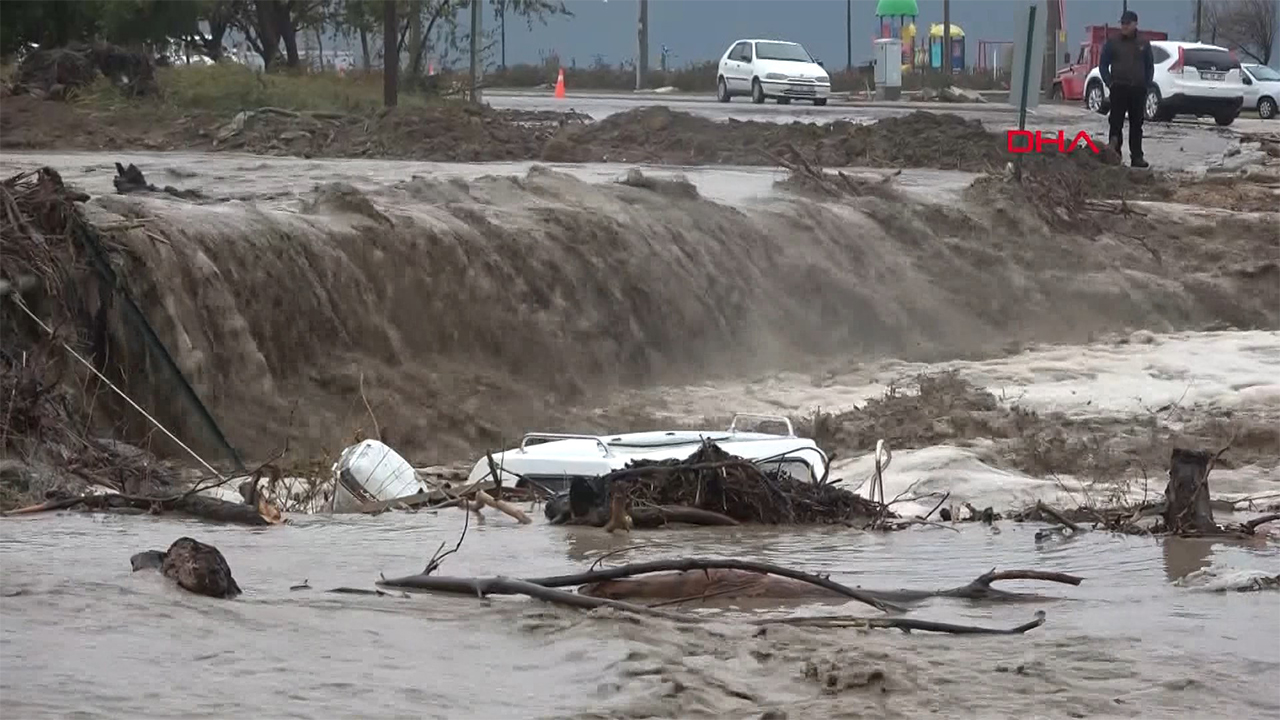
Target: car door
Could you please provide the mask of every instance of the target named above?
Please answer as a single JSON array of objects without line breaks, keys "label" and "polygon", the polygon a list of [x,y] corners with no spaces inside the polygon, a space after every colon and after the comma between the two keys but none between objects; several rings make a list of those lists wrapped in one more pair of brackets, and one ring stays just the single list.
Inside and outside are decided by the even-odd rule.
[{"label": "car door", "polygon": [[750,42],[739,42],[730,53],[730,64],[733,74],[731,79],[727,78],[730,88],[735,92],[745,92],[750,89],[752,52]]},{"label": "car door", "polygon": [[1082,46],[1074,63],[1068,66],[1061,79],[1064,99],[1076,100],[1083,99],[1086,76],[1092,68],[1088,65],[1087,48]]},{"label": "car door", "polygon": [[1260,83],[1251,71],[1251,66],[1242,66],[1242,82],[1245,83],[1243,98],[1243,108],[1256,108],[1260,95]]}]

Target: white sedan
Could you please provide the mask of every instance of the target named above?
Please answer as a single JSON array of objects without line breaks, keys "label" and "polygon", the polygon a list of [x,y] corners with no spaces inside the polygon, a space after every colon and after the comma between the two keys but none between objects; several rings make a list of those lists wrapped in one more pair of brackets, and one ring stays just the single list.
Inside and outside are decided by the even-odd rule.
[{"label": "white sedan", "polygon": [[1244,107],[1257,110],[1260,118],[1267,120],[1275,118],[1277,114],[1277,104],[1280,99],[1280,73],[1268,66],[1253,64],[1241,65],[1245,73],[1243,80],[1246,86],[1244,96]]},{"label": "white sedan", "polygon": [[793,99],[809,100],[818,106],[825,105],[830,95],[830,77],[823,67],[799,44],[785,41],[745,39],[736,42],[726,50],[719,62],[717,84],[717,97],[720,102],[729,102],[733,96],[749,95],[754,103],[760,104],[770,97],[775,98],[779,104],[787,104]]}]

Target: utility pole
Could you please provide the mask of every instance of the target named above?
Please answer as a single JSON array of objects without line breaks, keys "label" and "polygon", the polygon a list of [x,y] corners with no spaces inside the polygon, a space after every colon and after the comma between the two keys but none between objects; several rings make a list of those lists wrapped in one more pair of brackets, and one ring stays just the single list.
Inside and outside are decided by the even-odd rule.
[{"label": "utility pole", "polygon": [[944,18],[943,22],[944,26],[943,37],[943,49],[941,55],[942,69],[945,74],[950,75],[952,72],[952,66],[951,53],[952,53],[951,42],[950,0],[944,0],[943,7]]},{"label": "utility pole", "polygon": [[1122,12],[1124,12],[1128,11],[1128,0],[1122,0]]},{"label": "utility pole", "polygon": [[1047,8],[1045,31],[1046,38],[1042,73],[1041,86],[1046,99],[1051,96],[1053,79],[1056,75],[1056,70],[1058,62],[1057,35],[1061,24],[1059,0],[1047,0],[1046,4]]},{"label": "utility pole", "polygon": [[1195,36],[1196,42],[1201,42],[1202,32],[1203,8],[1203,0],[1196,0],[1196,29]]},{"label": "utility pole", "polygon": [[384,106],[389,107],[396,107],[398,100],[398,73],[399,67],[398,38],[398,25],[395,0],[383,0],[384,12],[384,26],[383,30],[384,44]]},{"label": "utility pole", "polygon": [[504,71],[506,68],[505,41],[505,18],[507,6],[507,0],[502,0],[500,7],[500,32],[501,54],[501,66]]},{"label": "utility pole", "polygon": [[648,70],[648,0],[639,0],[638,23],[638,49],[636,69],[636,90],[641,90]]},{"label": "utility pole", "polygon": [[852,71],[852,19],[851,8],[852,0],[846,0],[846,37],[847,41],[846,64],[846,71]]},{"label": "utility pole", "polygon": [[481,74],[480,56],[482,24],[482,11],[481,7],[483,3],[478,0],[472,0],[471,5],[470,54],[470,78],[471,82],[470,99],[472,103],[478,103],[482,101],[480,84]]}]

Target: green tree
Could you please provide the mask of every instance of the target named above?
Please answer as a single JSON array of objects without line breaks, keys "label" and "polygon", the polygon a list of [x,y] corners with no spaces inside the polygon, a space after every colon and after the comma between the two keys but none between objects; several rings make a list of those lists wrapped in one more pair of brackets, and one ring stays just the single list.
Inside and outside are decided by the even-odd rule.
[{"label": "green tree", "polygon": [[86,0],[82,2],[65,2],[57,0],[6,0],[0,13],[4,16],[0,26],[0,54],[9,55],[21,50],[29,44],[37,44],[44,47],[56,47],[79,41],[83,42],[92,41],[100,32],[104,2],[100,0]]}]

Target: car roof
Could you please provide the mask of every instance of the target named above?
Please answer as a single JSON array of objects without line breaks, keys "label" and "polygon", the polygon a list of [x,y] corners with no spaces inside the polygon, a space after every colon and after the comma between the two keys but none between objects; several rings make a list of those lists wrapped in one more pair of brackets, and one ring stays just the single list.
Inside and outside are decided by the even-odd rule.
[{"label": "car roof", "polygon": [[797,42],[763,38],[745,38],[734,41],[735,45],[742,42],[748,42],[752,43],[765,42],[782,44],[799,45]]},{"label": "car roof", "polygon": [[1176,49],[1180,47],[1184,49],[1202,49],[1219,50],[1230,53],[1230,49],[1220,46],[1190,41],[1152,41],[1150,45]]}]

